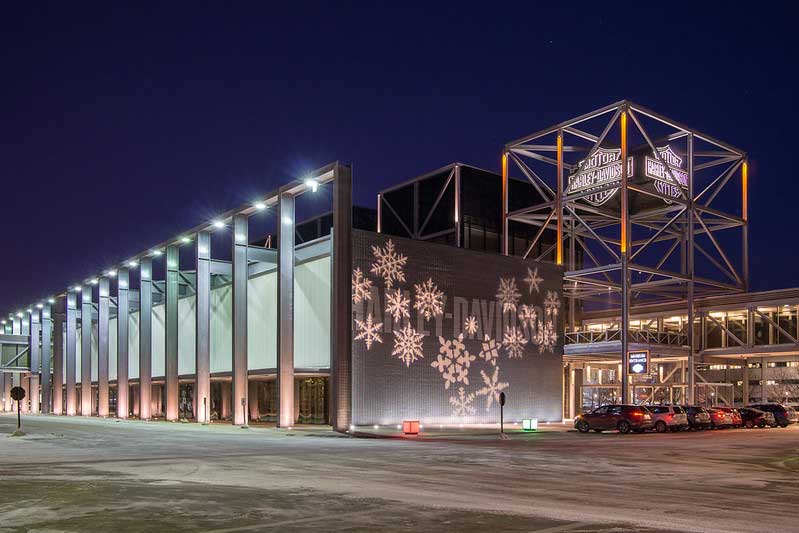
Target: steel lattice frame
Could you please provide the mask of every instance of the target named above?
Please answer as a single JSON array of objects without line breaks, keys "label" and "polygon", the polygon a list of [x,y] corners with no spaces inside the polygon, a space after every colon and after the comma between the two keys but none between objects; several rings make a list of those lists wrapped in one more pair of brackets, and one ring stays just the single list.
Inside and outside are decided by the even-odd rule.
[{"label": "steel lattice frame", "polygon": [[[576,303],[616,307],[620,312],[622,324],[622,369],[623,397],[627,398],[627,359],[629,310],[634,304],[654,301],[685,302],[689,325],[693,323],[695,297],[748,290],[747,160],[745,152],[627,100],[623,100],[504,145],[502,161],[503,185],[503,250],[508,251],[509,224],[522,223],[539,227],[537,235],[525,254],[527,258],[547,228],[557,233],[555,247],[534,258],[538,260],[554,252],[554,261],[565,266],[564,294],[570,302],[569,326],[574,327]],[[543,203],[509,210],[508,176],[519,171],[547,201]],[[640,183],[640,174],[631,179],[631,151],[662,172],[657,181],[673,194]],[[602,184],[584,178],[602,157],[618,160],[605,165]],[[663,160],[667,153],[683,155],[675,160],[685,160],[685,170]],[[693,365],[694,341],[692,328],[687,328],[690,350],[689,365]],[[740,234],[734,245],[723,241],[732,231]],[[581,189],[569,187],[572,181],[595,184]],[[727,210],[711,205],[722,195]],[[618,194],[618,205],[606,206],[604,202]],[[697,257],[705,261],[699,265],[710,272],[697,272]],[[733,181],[741,185],[730,197]],[[649,204],[643,208],[630,208],[643,201]],[[582,265],[577,265],[577,254],[582,254]],[[563,245],[568,244],[568,262]]]}]

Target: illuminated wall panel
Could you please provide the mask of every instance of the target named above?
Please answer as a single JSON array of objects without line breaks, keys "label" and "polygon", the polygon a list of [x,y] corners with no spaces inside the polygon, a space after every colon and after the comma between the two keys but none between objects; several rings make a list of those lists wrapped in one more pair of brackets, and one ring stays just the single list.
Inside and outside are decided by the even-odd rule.
[{"label": "illuminated wall panel", "polygon": [[231,285],[211,290],[211,328],[210,332],[211,348],[210,352],[211,360],[210,369],[211,373],[224,372],[232,372],[232,290]]},{"label": "illuminated wall panel", "polygon": [[117,379],[117,348],[118,344],[117,335],[117,318],[109,318],[109,325],[108,337],[109,341],[109,348],[108,352],[109,356],[108,368],[109,372],[109,381],[113,381]]},{"label": "illuminated wall panel", "polygon": [[129,359],[129,379],[138,379],[140,374],[139,363],[139,311],[129,313],[129,333],[128,337]]},{"label": "illuminated wall panel", "polygon": [[183,375],[194,374],[196,366],[196,355],[195,351],[196,341],[195,330],[196,332],[196,297],[192,296],[179,299],[178,304],[178,375]]},{"label": "illuminated wall panel", "polygon": [[163,378],[165,374],[165,306],[162,304],[152,306],[152,310],[151,357],[152,364],[151,369],[151,376],[154,378],[159,377]]},{"label": "illuminated wall panel", "polygon": [[353,236],[353,421],[356,425],[397,423],[412,418],[430,424],[497,423],[499,419],[498,393],[506,393],[505,421],[535,418],[544,421],[561,420],[562,325],[562,268],[552,265],[355,230]]},{"label": "illuminated wall panel", "polygon": [[308,369],[327,369],[330,365],[330,318],[331,290],[330,285],[331,265],[329,256],[295,266],[294,301],[295,319],[294,330],[295,368]]},{"label": "illuminated wall panel", "polygon": [[91,378],[93,382],[97,382],[98,378],[99,350],[99,332],[97,323],[93,323],[91,329]]},{"label": "illuminated wall panel", "polygon": [[274,271],[248,279],[248,307],[247,311],[248,333],[248,370],[267,369],[274,369],[276,365],[276,339],[277,311],[277,273]]},{"label": "illuminated wall panel", "polygon": [[[81,383],[82,379],[81,374],[81,361],[82,345],[81,341],[82,337],[80,325],[76,329],[76,348],[75,352],[76,356],[76,364],[75,368],[76,376],[76,383]],[[80,397],[76,401],[79,408],[80,402]]]}]

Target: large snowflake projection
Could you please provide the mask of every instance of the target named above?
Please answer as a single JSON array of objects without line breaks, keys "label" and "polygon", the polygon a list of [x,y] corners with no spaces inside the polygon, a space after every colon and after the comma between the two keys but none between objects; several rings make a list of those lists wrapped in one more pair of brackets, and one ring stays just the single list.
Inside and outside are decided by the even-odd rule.
[{"label": "large snowflake projection", "polygon": [[475,397],[474,393],[466,393],[464,387],[458,387],[458,395],[449,397],[449,402],[452,406],[453,410],[453,415],[457,417],[464,417],[468,415],[475,415],[475,410],[473,403]]},{"label": "large snowflake projection", "polygon": [[554,319],[558,314],[561,304],[558,294],[554,291],[548,291],[546,297],[544,301],[544,307],[547,317]]},{"label": "large snowflake projection", "polygon": [[491,338],[486,334],[482,343],[482,348],[478,355],[488,363],[495,367],[499,355],[499,346],[495,340]]},{"label": "large snowflake projection", "polygon": [[554,352],[554,347],[557,343],[558,336],[552,320],[548,320],[541,329],[540,334],[540,339],[539,348],[540,352]]},{"label": "large snowflake projection", "polygon": [[517,288],[515,278],[500,278],[500,283],[496,297],[498,301],[502,304],[502,313],[516,311],[517,303],[521,296]]},{"label": "large snowflake projection", "polygon": [[424,357],[422,345],[424,334],[418,333],[410,324],[406,324],[401,330],[394,330],[394,347],[392,355],[397,357],[405,363],[407,368],[412,363],[419,359]]},{"label": "large snowflake projection", "polygon": [[439,316],[443,314],[443,292],[439,290],[433,282],[431,277],[421,284],[415,284],[415,299],[413,307],[423,314],[426,322],[433,316]]},{"label": "large snowflake projection", "polygon": [[509,358],[522,358],[522,357],[527,340],[518,328],[509,326],[505,330],[502,343]]},{"label": "large snowflake projection", "polygon": [[370,350],[373,343],[375,342],[383,344],[382,338],[379,331],[382,327],[382,323],[373,321],[372,313],[369,313],[365,321],[357,319],[355,320],[358,333],[355,337],[356,340],[364,340],[366,345],[367,350]]},{"label": "large snowflake projection", "polygon": [[476,317],[472,316],[468,316],[464,323],[464,331],[469,335],[473,337],[478,331],[478,323]]},{"label": "large snowflake projection", "polygon": [[385,311],[392,316],[395,322],[399,322],[403,317],[408,318],[410,317],[409,310],[409,299],[405,297],[403,292],[399,287],[393,291],[386,292],[386,304]]},{"label": "large snowflake projection", "polygon": [[364,277],[360,268],[356,268],[353,272],[352,279],[352,299],[353,303],[361,303],[362,301],[371,300],[371,292],[372,281]]},{"label": "large snowflake projection", "polygon": [[468,385],[469,383],[468,375],[471,362],[477,358],[466,350],[463,341],[463,334],[460,334],[456,339],[448,340],[443,337],[439,337],[439,351],[436,360],[430,365],[438,370],[444,380],[445,389],[449,389],[450,385],[458,382]]},{"label": "large snowflake projection", "polygon": [[536,321],[537,317],[537,313],[534,307],[524,304],[519,307],[518,317],[521,324],[523,328],[528,329],[532,332],[535,331]]},{"label": "large snowflake projection", "polygon": [[489,411],[494,402],[499,403],[499,399],[500,393],[510,385],[506,382],[499,382],[499,367],[495,367],[493,373],[490,377],[482,370],[480,371],[484,384],[484,386],[476,392],[476,396],[486,396],[486,411]]},{"label": "large snowflake projection", "polygon": [[389,239],[386,243],[384,247],[372,246],[372,253],[375,259],[371,267],[370,271],[374,274],[383,278],[386,289],[392,288],[394,282],[405,282],[404,268],[407,261],[407,257],[397,252],[393,241]]},{"label": "large snowflake projection", "polygon": [[537,294],[539,291],[539,284],[544,281],[542,277],[539,276],[537,271],[538,269],[536,266],[534,270],[531,270],[528,266],[527,268],[528,276],[523,280],[528,286],[528,294],[532,294],[534,289]]}]

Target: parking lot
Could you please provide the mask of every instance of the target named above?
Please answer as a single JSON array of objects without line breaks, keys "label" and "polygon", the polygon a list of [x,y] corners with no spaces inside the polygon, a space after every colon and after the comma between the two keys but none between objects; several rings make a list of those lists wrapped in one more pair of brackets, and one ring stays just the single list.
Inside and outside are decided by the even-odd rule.
[{"label": "parking lot", "polygon": [[8,437],[17,422],[12,415],[0,415],[0,531],[46,530],[65,531],[102,530],[132,531],[195,530],[365,530],[369,529],[412,530],[619,531],[794,531],[799,494],[799,427],[621,435],[615,432],[581,434],[566,425],[533,433],[514,432],[507,441],[489,433],[427,434],[416,440],[341,437],[326,431],[278,431],[266,428],[241,429],[227,426],[34,416],[23,421],[28,436],[18,438]]}]

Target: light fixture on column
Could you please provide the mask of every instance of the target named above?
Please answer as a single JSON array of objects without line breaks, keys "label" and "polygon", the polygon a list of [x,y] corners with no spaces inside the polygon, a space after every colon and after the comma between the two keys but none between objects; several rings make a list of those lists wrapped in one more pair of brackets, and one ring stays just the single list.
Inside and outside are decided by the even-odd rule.
[{"label": "light fixture on column", "polygon": [[117,275],[117,271],[113,269],[106,271],[106,276],[110,277],[114,277]]},{"label": "light fixture on column", "polygon": [[190,243],[191,241],[191,240],[188,236],[184,236],[179,240],[183,243]]},{"label": "light fixture on column", "polygon": [[130,267],[135,268],[138,264],[135,260],[131,260],[126,264]]},{"label": "light fixture on column", "polygon": [[80,292],[82,288],[81,286],[77,285],[72,288],[72,290],[75,292]]},{"label": "light fixture on column", "polygon": [[263,210],[267,207],[265,203],[261,201],[257,201],[259,202],[254,203],[254,208],[258,210]]},{"label": "light fixture on column", "polygon": [[17,312],[16,316],[19,318],[22,318],[23,317],[23,313],[21,312]]},{"label": "light fixture on column", "polygon": [[304,182],[306,187],[307,188],[308,188],[313,192],[317,192],[319,183],[313,178],[306,178]]},{"label": "light fixture on column", "polygon": [[55,299],[53,298],[48,298],[47,302],[50,304],[54,304],[55,303]]},{"label": "light fixture on column", "polygon": [[42,309],[43,308],[43,304],[40,303],[35,306],[39,309]]},{"label": "light fixture on column", "polygon": [[95,285],[99,284],[98,283],[98,279],[97,278],[93,278],[90,280],[90,284]]},{"label": "light fixture on column", "polygon": [[163,251],[155,249],[157,250],[153,250],[152,253],[153,256],[157,257],[162,255],[162,252]]},{"label": "light fixture on column", "polygon": [[30,314],[34,311],[30,308],[29,308],[25,311],[28,311],[26,312]]},{"label": "light fixture on column", "polygon": [[224,228],[225,226],[224,222],[220,220],[217,220],[212,222],[213,227],[220,229]]},{"label": "light fixture on column", "polygon": [[6,320],[0,320],[0,325],[6,325],[7,321],[6,323]]}]

